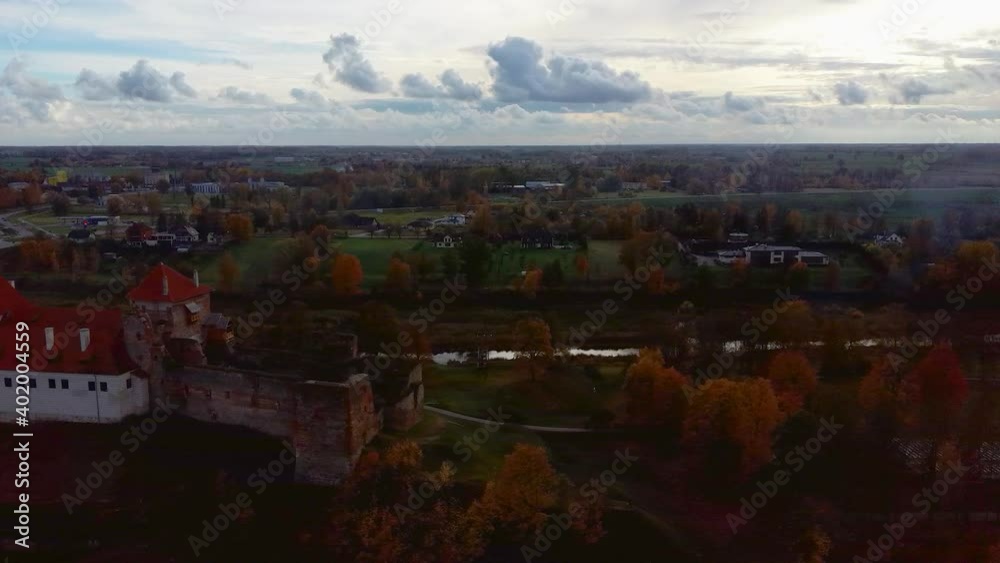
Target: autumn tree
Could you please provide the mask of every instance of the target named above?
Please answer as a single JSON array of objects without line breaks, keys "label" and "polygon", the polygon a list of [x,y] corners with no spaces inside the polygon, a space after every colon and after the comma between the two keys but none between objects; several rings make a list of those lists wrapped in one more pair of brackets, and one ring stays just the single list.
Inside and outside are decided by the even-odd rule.
[{"label": "autumn tree", "polygon": [[786,416],[790,416],[801,410],[807,397],[819,386],[816,372],[804,354],[798,351],[781,351],[773,356],[767,367],[767,378],[772,384],[781,410]]},{"label": "autumn tree", "polygon": [[771,384],[765,380],[756,378],[737,381],[726,379],[713,379],[698,387],[692,397],[684,423],[684,441],[702,448],[711,467],[725,471],[730,467],[736,467],[741,475],[748,475],[769,461],[772,455],[772,434],[783,418]]},{"label": "autumn tree", "polygon": [[574,260],[574,265],[577,275],[581,278],[589,278],[589,274],[590,266],[588,258],[585,253],[578,253]]},{"label": "autumn tree", "polygon": [[240,268],[238,263],[230,253],[226,252],[222,257],[219,264],[219,278],[221,287],[226,291],[231,291],[235,288],[240,277]]},{"label": "autumn tree", "polygon": [[731,287],[744,287],[749,280],[749,267],[747,261],[741,258],[737,258],[730,264],[729,275],[730,283]]},{"label": "autumn tree", "polygon": [[641,232],[622,244],[619,254],[619,262],[629,273],[634,274],[639,267],[653,268],[655,266],[665,267],[670,262],[677,248],[676,240],[670,234],[654,232]]},{"label": "autumn tree", "polygon": [[[805,301],[796,299],[792,301],[787,301],[774,308],[774,327],[770,329],[769,334],[773,334],[775,340],[784,344],[797,346],[812,341],[816,324],[810,305]],[[766,320],[768,316],[762,313],[762,319]]]},{"label": "autumn tree", "polygon": [[819,526],[812,526],[803,532],[796,542],[795,550],[797,553],[797,563],[825,563],[832,546],[831,538]]},{"label": "autumn tree", "polygon": [[392,257],[388,267],[384,286],[387,291],[399,293],[409,293],[412,289],[412,279],[411,268],[408,263],[397,257]]},{"label": "autumn tree", "polygon": [[838,261],[833,261],[827,266],[825,274],[825,288],[829,291],[837,291],[840,289],[841,279],[841,267]]},{"label": "autumn tree", "polygon": [[124,208],[124,204],[123,200],[119,197],[115,196],[111,196],[106,199],[106,209],[109,216],[120,216],[123,212]]},{"label": "autumn tree", "polygon": [[689,379],[675,369],[666,367],[662,353],[655,349],[643,349],[640,353],[638,360],[629,367],[624,388],[626,417],[627,422],[636,425],[665,427],[674,435],[678,434],[682,424],[687,404],[683,389],[691,384]]},{"label": "autumn tree", "polygon": [[552,345],[550,327],[540,318],[529,318],[520,320],[514,327],[513,342],[518,359],[528,368],[532,381],[535,381],[536,375],[539,370],[545,368],[554,356],[554,349]]},{"label": "autumn tree", "polygon": [[522,294],[530,298],[534,298],[540,288],[543,274],[542,270],[536,267],[532,267],[526,271],[524,277],[520,281],[518,289]]},{"label": "autumn tree", "polygon": [[254,232],[254,228],[252,220],[250,216],[242,213],[231,213],[225,217],[224,223],[226,232],[236,240],[240,242],[245,242],[250,240],[253,236]]},{"label": "autumn tree", "polygon": [[502,536],[513,539],[524,540],[533,536],[546,519],[546,511],[556,505],[558,476],[550,464],[546,450],[542,447],[525,444],[517,444],[512,452],[506,456],[497,476],[487,484],[481,500],[476,503],[475,510],[494,523]]},{"label": "autumn tree", "polygon": [[904,422],[933,441],[933,449],[930,457],[932,471],[939,445],[950,436],[955,427],[958,417],[968,396],[968,384],[960,366],[958,357],[950,345],[940,344],[932,348],[903,379],[900,387],[901,403]]},{"label": "autumn tree", "polygon": [[345,253],[339,253],[334,260],[332,268],[332,283],[334,291],[338,296],[354,295],[360,293],[360,286],[363,280],[363,272],[361,264],[359,260],[356,256]]}]

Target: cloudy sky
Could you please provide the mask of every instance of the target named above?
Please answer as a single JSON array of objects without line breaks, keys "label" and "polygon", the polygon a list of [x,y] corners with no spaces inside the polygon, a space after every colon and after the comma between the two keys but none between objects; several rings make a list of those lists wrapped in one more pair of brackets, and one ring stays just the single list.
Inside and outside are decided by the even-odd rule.
[{"label": "cloudy sky", "polygon": [[1000,3],[978,0],[465,0],[0,0],[0,145],[79,144],[334,144],[439,145],[742,142],[934,142],[944,136],[966,142],[1000,142]]}]

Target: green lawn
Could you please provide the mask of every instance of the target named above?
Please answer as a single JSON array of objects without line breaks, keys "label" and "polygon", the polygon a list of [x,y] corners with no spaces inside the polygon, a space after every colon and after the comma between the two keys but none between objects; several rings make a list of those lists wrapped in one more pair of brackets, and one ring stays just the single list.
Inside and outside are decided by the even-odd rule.
[{"label": "green lawn", "polygon": [[485,371],[469,366],[434,366],[426,370],[425,380],[426,390],[425,401],[429,404],[471,416],[486,418],[485,413],[491,408],[503,407],[504,412],[513,415],[511,422],[539,425],[583,427],[595,412],[611,408],[620,395],[623,363],[609,363],[602,366],[600,380],[596,383],[577,370],[556,369],[540,374],[532,381],[525,368],[516,362],[494,362]]}]

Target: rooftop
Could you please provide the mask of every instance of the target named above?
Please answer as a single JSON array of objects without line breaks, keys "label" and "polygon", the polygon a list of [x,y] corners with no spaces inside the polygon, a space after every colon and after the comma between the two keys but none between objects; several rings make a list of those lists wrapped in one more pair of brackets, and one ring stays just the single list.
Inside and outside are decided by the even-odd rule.
[{"label": "rooftop", "polygon": [[129,299],[135,301],[179,303],[210,293],[212,289],[208,286],[199,284],[173,269],[161,263],[150,271],[147,275],[128,295]]}]

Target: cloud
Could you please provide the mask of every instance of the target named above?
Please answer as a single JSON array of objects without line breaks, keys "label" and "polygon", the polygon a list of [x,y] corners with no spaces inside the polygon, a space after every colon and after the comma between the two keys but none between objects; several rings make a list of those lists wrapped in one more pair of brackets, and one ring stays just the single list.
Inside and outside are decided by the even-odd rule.
[{"label": "cloud", "polygon": [[[46,80],[29,75],[25,65],[21,59],[15,58],[8,63],[0,77],[0,88],[4,88],[10,92],[16,100],[16,104],[25,110],[38,121],[46,122],[52,118],[52,113],[56,105],[60,104],[66,100],[61,88],[57,85],[49,84]],[[15,103],[11,101],[11,107],[14,107]]]},{"label": "cloud", "polygon": [[840,105],[849,105],[866,104],[870,93],[860,84],[854,81],[849,81],[845,83],[838,83],[834,85],[834,91]]},{"label": "cloud", "polygon": [[118,92],[117,87],[91,69],[83,68],[79,74],[74,84],[74,86],[84,99],[95,101],[107,100],[115,97]]},{"label": "cloud", "polygon": [[359,39],[352,35],[345,33],[338,36],[330,36],[331,47],[323,56],[323,60],[327,63],[329,70],[334,73],[335,80],[353,89],[368,93],[378,93],[387,91],[392,85],[386,78],[376,71],[372,65],[361,52]]},{"label": "cloud", "polygon": [[448,69],[439,77],[440,85],[435,85],[422,74],[418,73],[405,75],[400,81],[400,88],[404,96],[414,98],[444,98],[465,101],[478,100],[482,98],[482,90],[478,85],[465,82],[454,69]]},{"label": "cloud", "polygon": [[297,103],[307,106],[317,108],[328,108],[331,102],[323,95],[317,91],[301,89],[302,88],[292,88],[290,94]]},{"label": "cloud", "polygon": [[186,83],[186,78],[184,72],[174,72],[170,79],[170,83],[177,92],[186,97],[197,97],[197,93],[191,86]]},{"label": "cloud", "polygon": [[482,91],[479,85],[465,82],[454,69],[448,69],[441,74],[440,80],[446,91],[449,97],[458,100],[479,100],[482,96]]},{"label": "cloud", "polygon": [[229,86],[220,90],[217,97],[242,104],[247,104],[262,105],[273,104],[273,100],[266,94],[250,91],[242,90],[235,86]]},{"label": "cloud", "polygon": [[0,85],[8,89],[15,97],[36,99],[42,101],[61,101],[65,99],[61,88],[57,85],[50,84],[43,79],[32,76],[27,73],[26,66],[21,59],[14,58],[7,65],[0,80]]},{"label": "cloud", "polygon": [[225,58],[220,61],[224,64],[235,66],[247,70],[253,70],[253,65],[249,63],[236,58]]},{"label": "cloud", "polygon": [[757,98],[753,98],[737,96],[730,91],[724,94],[723,99],[723,108],[728,112],[745,112],[763,107],[764,102]]},{"label": "cloud", "polygon": [[130,99],[139,99],[156,102],[169,102],[172,98],[172,89],[169,80],[162,74],[150,65],[145,59],[137,61],[131,69],[120,72],[117,86],[119,93],[122,97]]},{"label": "cloud", "polygon": [[543,50],[537,43],[520,37],[509,37],[499,43],[490,45],[487,52],[493,63],[491,73],[493,79],[492,90],[498,99],[505,102],[542,101],[573,103],[608,103],[615,102],[632,103],[648,99],[653,89],[634,72],[626,71],[619,73],[602,62],[573,57],[553,56],[543,62]]},{"label": "cloud", "polygon": [[157,70],[145,59],[137,61],[130,69],[120,72],[117,79],[103,77],[90,69],[82,69],[73,85],[83,98],[92,101],[103,101],[118,97],[124,99],[138,99],[161,103],[171,102],[176,94],[191,98],[197,97],[197,91],[187,83],[185,73],[176,71],[169,78]]},{"label": "cloud", "polygon": [[947,88],[935,87],[920,79],[910,78],[896,86],[899,96],[892,98],[893,103],[897,103],[920,104],[923,98],[929,95],[950,94],[954,91]]},{"label": "cloud", "polygon": [[433,84],[425,77],[421,73],[404,75],[400,82],[400,87],[404,96],[415,98],[431,98],[440,97],[444,92]]}]

